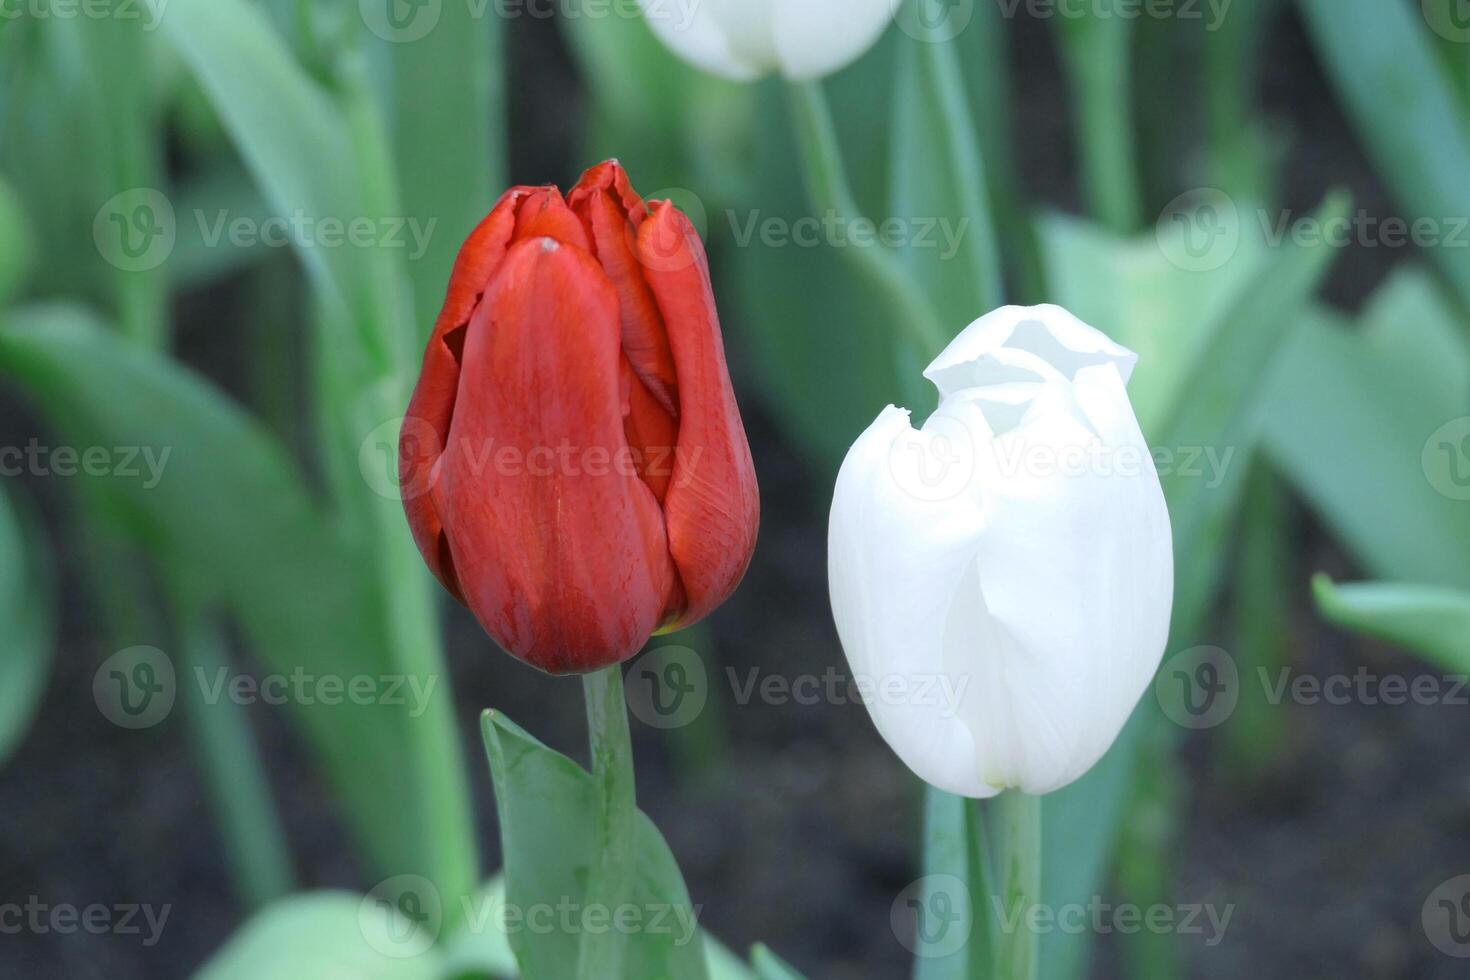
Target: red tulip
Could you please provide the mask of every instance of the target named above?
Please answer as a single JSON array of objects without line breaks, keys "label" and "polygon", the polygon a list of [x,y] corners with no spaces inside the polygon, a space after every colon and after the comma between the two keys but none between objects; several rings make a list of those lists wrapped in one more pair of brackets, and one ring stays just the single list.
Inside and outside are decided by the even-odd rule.
[{"label": "red tulip", "polygon": [[551,673],[586,672],[628,659],[654,632],[693,624],[731,594],[749,564],[758,528],[758,494],[752,460],[730,381],[703,247],[689,220],[667,201],[646,206],[614,160],[590,169],[565,200],[555,187],[512,187],[469,237],[458,256],[400,437],[399,468],[408,521],[423,557],[440,582],[475,614],[488,633],[515,656]]}]

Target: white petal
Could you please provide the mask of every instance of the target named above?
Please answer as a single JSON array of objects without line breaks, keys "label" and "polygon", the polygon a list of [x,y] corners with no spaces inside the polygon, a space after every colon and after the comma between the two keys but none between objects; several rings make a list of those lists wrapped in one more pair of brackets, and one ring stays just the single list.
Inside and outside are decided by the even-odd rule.
[{"label": "white petal", "polygon": [[1038,794],[1058,789],[1084,774],[1113,743],[1155,673],[1166,643],[1172,603],[1173,566],[1170,524],[1157,476],[1116,370],[1100,365],[1077,388],[1049,383],[1022,425],[996,440],[994,453],[979,457],[984,516],[974,568],[965,573],[969,602],[957,602],[947,632],[947,660],[987,664],[994,683],[982,685],[960,704],[980,751],[984,779]]},{"label": "white petal", "polygon": [[791,80],[806,80],[821,77],[841,69],[866,52],[879,39],[894,15],[900,0],[777,0],[774,10],[775,24],[773,35],[779,63],[783,74]]},{"label": "white petal", "polygon": [[[760,56],[761,47],[752,41],[757,35],[747,30],[763,31],[766,38],[770,37],[770,13],[761,10],[756,18],[742,18],[735,5],[739,0],[638,0],[652,32],[676,55],[701,70],[735,81],[752,81],[776,68],[774,47],[768,39],[764,45],[764,57]],[[772,0],[749,0],[758,9]],[[743,29],[732,33],[731,23]]]},{"label": "white petal", "polygon": [[967,439],[965,424],[932,419],[923,434],[912,430],[906,413],[890,406],[859,438],[848,453],[836,482],[829,530],[829,583],[835,622],[855,681],[872,685],[866,704],[877,728],[899,757],[925,781],[951,792],[976,797],[995,795],[1001,787],[982,784],[973,737],[943,693],[961,684],[946,662],[945,626],[965,568],[973,564],[980,527],[980,512],[973,495],[973,453],[953,443]]},{"label": "white petal", "polygon": [[[1076,367],[1070,379],[1041,358],[1034,380],[964,388],[944,401],[919,434],[909,427],[906,414],[890,407],[857,441],[844,464],[834,496],[829,545],[829,573],[835,620],[854,675],[880,682],[896,678],[897,699],[879,694],[868,703],[875,725],[906,764],[929,783],[966,796],[989,796],[1010,785],[1038,794],[1060,788],[1086,772],[1114,741],[1157,668],[1168,633],[1173,579],[1169,520],[1156,473],[1113,360]],[[951,698],[922,697],[918,690],[938,679]]]},{"label": "white petal", "polygon": [[1085,366],[1113,363],[1125,386],[1137,361],[1137,356],[1059,306],[1044,305],[1032,307],[1005,306],[975,321],[957,336],[923,373],[945,396],[966,388],[984,386],[1034,376],[1033,380],[1059,375],[1069,380]]}]

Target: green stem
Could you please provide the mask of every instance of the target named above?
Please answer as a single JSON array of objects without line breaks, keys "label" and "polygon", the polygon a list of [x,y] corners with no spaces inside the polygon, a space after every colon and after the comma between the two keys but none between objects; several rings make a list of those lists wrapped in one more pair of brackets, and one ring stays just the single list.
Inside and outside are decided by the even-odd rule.
[{"label": "green stem", "polygon": [[1141,226],[1142,216],[1130,85],[1131,22],[1116,20],[1098,20],[1064,25],[1062,49],[1072,96],[1074,126],[1082,157],[1085,192],[1091,214],[1119,235],[1133,234]]},{"label": "green stem", "polygon": [[994,980],[1035,980],[1038,974],[1039,935],[1029,925],[1031,909],[1040,901],[1041,851],[1041,798],[1010,789],[996,799],[994,805],[999,821],[995,859],[1006,916],[1014,925],[999,930],[996,939]]},{"label": "green stem", "polygon": [[[632,753],[621,669],[617,665],[583,676],[593,777],[598,790],[597,833],[597,860],[589,877],[584,909],[601,909],[612,915],[628,900],[635,871],[633,842],[636,801]],[[614,929],[599,933],[583,932],[580,941],[577,980],[614,980],[622,976],[623,937]]]},{"label": "green stem", "polygon": [[[850,224],[863,218],[851,190],[831,114],[820,82],[791,83],[790,88],[792,114],[808,193],[813,207],[821,212],[835,214],[839,220]],[[940,353],[947,339],[934,309],[894,254],[882,245],[852,247],[841,250],[870,282],[882,291],[891,307],[888,322],[927,359]]]},{"label": "green stem", "polygon": [[174,604],[182,674],[180,681],[187,719],[230,862],[239,896],[251,908],[259,908],[293,891],[294,879],[290,856],[258,747],[242,707],[227,696],[208,704],[192,686],[196,676],[212,679],[229,668],[219,633],[193,600],[176,600]]}]

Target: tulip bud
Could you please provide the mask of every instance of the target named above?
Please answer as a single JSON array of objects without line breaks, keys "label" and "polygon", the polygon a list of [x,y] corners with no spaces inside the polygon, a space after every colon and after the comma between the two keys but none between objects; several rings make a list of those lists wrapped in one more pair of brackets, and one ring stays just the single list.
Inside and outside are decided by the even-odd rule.
[{"label": "tulip bud", "polygon": [[1137,357],[1057,306],[1000,308],[969,326],[924,372],[940,391],[941,405],[920,432],[911,428],[907,413],[890,406],[851,447],[837,481],[830,521],[829,576],[835,622],[854,677],[866,685],[868,710],[881,734],[916,775],[944,790],[981,799],[1012,787],[1034,795],[1056,790],[1083,775],[1111,746],[1157,669],[1169,630],[1173,584],[1171,529],[1159,479],[1124,388]]},{"label": "tulip bud", "polygon": [[590,169],[565,200],[555,187],[512,187],[472,233],[458,255],[400,438],[399,467],[407,517],[419,550],[437,578],[508,652],[550,673],[586,672],[631,658],[655,630],[684,627],[706,616],[733,591],[750,561],[760,512],[754,468],[728,373],[704,249],[690,222],[667,201],[646,208],[616,161]]},{"label": "tulip bud", "polygon": [[808,80],[827,75],[853,62],[876,42],[895,13],[899,0],[638,0],[655,35],[678,56],[701,70],[735,81],[752,81],[777,70],[790,80]]}]

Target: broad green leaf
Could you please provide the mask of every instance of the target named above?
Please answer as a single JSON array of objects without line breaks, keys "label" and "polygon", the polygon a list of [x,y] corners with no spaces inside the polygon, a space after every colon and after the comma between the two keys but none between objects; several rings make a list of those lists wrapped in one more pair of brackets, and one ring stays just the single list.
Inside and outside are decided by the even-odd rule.
[{"label": "broad green leaf", "polygon": [[[296,712],[376,870],[432,875],[448,895],[468,894],[475,860],[449,693],[440,668],[404,653],[395,612],[403,597],[386,595],[370,572],[378,566],[333,530],[279,446],[264,430],[208,385],[167,359],[118,339],[77,309],[33,306],[0,322],[0,371],[21,382],[74,444],[139,448],[134,475],[108,476],[108,488],[142,543],[204,585],[212,585],[238,616],[265,671],[289,675],[298,670],[313,678],[400,677],[401,698],[377,698],[370,704],[298,704]],[[433,632],[416,641],[417,656],[433,654]]]},{"label": "broad green leaf", "polygon": [[1186,254],[1184,237],[1191,232],[1192,213],[1185,222],[1166,222],[1157,233],[1138,238],[1122,238],[1088,222],[1053,213],[1042,219],[1039,226],[1053,300],[1139,354],[1139,362],[1127,390],[1145,435],[1156,440],[1180,400],[1187,396],[1187,376],[1200,362],[1212,332],[1221,328],[1228,309],[1256,278],[1269,260],[1264,238],[1242,232],[1236,252],[1216,267],[1196,271],[1169,259]]},{"label": "broad green leaf", "polygon": [[456,929],[440,942],[444,960],[443,976],[450,977],[489,975],[497,978],[517,976],[517,964],[509,941],[503,914],[505,907],[505,882],[503,876],[497,874],[483,884],[470,901],[470,906],[460,918]]},{"label": "broad green leaf", "polygon": [[1453,285],[1462,305],[1470,306],[1470,249],[1452,246],[1452,236],[1459,235],[1464,246],[1465,216],[1470,216],[1470,137],[1459,105],[1430,45],[1430,34],[1419,3],[1385,3],[1380,0],[1299,0],[1298,4],[1326,70],[1377,167],[1411,217],[1431,220],[1442,245],[1427,250]]},{"label": "broad green leaf", "polygon": [[409,957],[401,954],[405,947],[399,931],[413,926],[397,921],[390,922],[387,911],[378,908],[362,896],[337,890],[291,895],[256,914],[194,975],[197,980],[263,980],[267,978],[310,977],[314,980],[441,980],[445,976],[438,953],[432,949]]},{"label": "broad green leaf", "polygon": [[[1336,254],[1325,242],[1312,245],[1284,245],[1259,277],[1234,301],[1186,374],[1180,397],[1163,432],[1165,445],[1176,451],[1176,469],[1162,480],[1174,527],[1177,578],[1173,638],[1190,642],[1207,611],[1225,549],[1225,536],[1243,490],[1260,433],[1269,370],[1299,327],[1302,315]],[[1216,447],[1223,470],[1215,486],[1207,476],[1186,473],[1182,460],[1185,454]],[[1324,224],[1346,214],[1349,205],[1345,197],[1333,196],[1315,216]],[[1223,454],[1233,449],[1237,458],[1226,462]]]},{"label": "broad green leaf", "polygon": [[1459,673],[1470,673],[1470,592],[1434,586],[1393,583],[1334,584],[1327,576],[1319,574],[1313,578],[1313,589],[1318,609],[1327,620],[1339,626],[1367,634],[1397,645],[1426,658],[1444,670]]},{"label": "broad green leaf", "polygon": [[757,943],[752,950],[752,964],[760,980],[804,980],[803,976],[763,944]]},{"label": "broad green leaf", "polygon": [[[1265,443],[1274,466],[1302,494],[1340,540],[1373,575],[1396,581],[1419,581],[1470,588],[1470,514],[1452,486],[1437,488],[1426,463],[1437,463],[1443,442],[1456,451],[1455,424],[1468,413],[1454,374],[1463,379],[1467,355],[1462,347],[1457,353],[1442,329],[1434,330],[1435,316],[1419,320],[1427,296],[1411,279],[1393,281],[1369,308],[1374,319],[1362,333],[1326,310],[1312,311],[1282,357],[1270,386]],[[1452,471],[1433,474],[1440,479],[1454,476]]]},{"label": "broad green leaf", "polygon": [[[525,980],[562,980],[576,975],[579,940],[584,916],[610,916],[618,911],[581,908],[593,854],[596,788],[590,775],[569,758],[551,750],[497,712],[485,712],[482,727],[493,778],[505,861],[506,903],[530,925],[541,918],[542,909],[556,909],[560,903],[573,909],[570,918],[556,918],[551,929],[511,929],[510,939]],[[640,812],[636,826],[636,878],[629,903],[643,916],[640,928],[630,930],[624,953],[624,973],[645,980],[704,980],[707,976],[703,946],[694,910],[675,860],[655,826]]]},{"label": "broad green leaf", "polygon": [[0,661],[0,767],[7,760],[29,728],[41,701],[54,653],[54,570],[40,539],[39,525],[34,515],[16,510],[0,487],[0,623],[6,638]]}]

